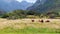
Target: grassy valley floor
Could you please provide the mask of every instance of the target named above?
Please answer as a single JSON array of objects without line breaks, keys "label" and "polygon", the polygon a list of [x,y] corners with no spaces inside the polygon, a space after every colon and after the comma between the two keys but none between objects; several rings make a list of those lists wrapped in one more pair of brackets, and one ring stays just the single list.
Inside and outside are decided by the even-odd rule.
[{"label": "grassy valley floor", "polygon": [[[42,19],[35,19],[34,18],[34,22],[32,22],[32,19],[20,19],[12,20],[4,19],[0,18],[0,34],[60,34],[60,19],[43,19],[44,21],[43,23],[41,22],[38,21]],[[47,20],[51,21],[49,22],[45,22]]]}]

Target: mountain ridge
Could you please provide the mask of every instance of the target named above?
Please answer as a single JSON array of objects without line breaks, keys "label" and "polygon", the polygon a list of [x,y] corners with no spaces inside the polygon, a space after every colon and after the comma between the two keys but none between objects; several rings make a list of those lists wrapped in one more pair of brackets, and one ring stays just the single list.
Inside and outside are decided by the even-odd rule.
[{"label": "mountain ridge", "polygon": [[[14,0],[9,3],[7,2],[9,1],[5,2],[4,0],[0,0],[0,9],[7,11],[10,11],[19,9],[26,10],[26,8],[32,5],[34,3],[29,3],[25,1],[19,2]],[[25,4],[25,5],[24,6],[24,4]]]},{"label": "mountain ridge", "polygon": [[[34,7],[31,6],[31,7],[28,8],[27,10],[32,10],[32,11],[36,11],[37,12],[43,13],[44,12],[44,13],[47,12],[53,9],[54,10],[57,7],[57,8],[60,8],[59,6],[60,6],[60,0],[46,0],[46,1],[42,0],[41,1],[44,1],[44,3],[43,4],[40,2],[38,3],[39,0],[37,0],[35,4],[36,6],[33,5]],[[37,2],[39,5],[36,4]],[[40,4],[39,4],[40,3]]]}]

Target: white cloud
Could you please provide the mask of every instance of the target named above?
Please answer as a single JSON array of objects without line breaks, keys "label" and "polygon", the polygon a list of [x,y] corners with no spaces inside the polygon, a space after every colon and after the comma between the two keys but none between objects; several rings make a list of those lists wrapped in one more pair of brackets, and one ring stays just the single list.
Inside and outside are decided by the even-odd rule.
[{"label": "white cloud", "polygon": [[36,0],[16,0],[20,2],[22,1],[26,1],[31,3],[35,3]]},{"label": "white cloud", "polygon": [[15,0],[20,2],[24,0]]},{"label": "white cloud", "polygon": [[32,3],[36,2],[36,0],[26,0],[27,2],[31,2]]}]

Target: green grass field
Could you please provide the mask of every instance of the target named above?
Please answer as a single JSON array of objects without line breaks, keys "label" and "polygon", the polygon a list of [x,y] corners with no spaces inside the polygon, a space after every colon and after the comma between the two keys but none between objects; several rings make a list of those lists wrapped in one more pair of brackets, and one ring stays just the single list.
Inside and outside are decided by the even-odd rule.
[{"label": "green grass field", "polygon": [[1,34],[41,34],[39,33],[44,34],[60,34],[60,29],[54,29],[50,28],[52,29],[48,28],[37,28],[31,27],[27,27],[23,29],[17,29],[8,27],[6,28],[5,28],[1,30],[0,31]]},{"label": "green grass field", "polygon": [[31,22],[29,18],[29,20],[26,19],[22,20],[12,20],[0,19],[0,34],[60,34],[60,23],[56,18],[56,22],[54,18],[53,22],[46,22],[42,23],[38,22],[39,18],[38,21],[36,18],[35,22]]}]

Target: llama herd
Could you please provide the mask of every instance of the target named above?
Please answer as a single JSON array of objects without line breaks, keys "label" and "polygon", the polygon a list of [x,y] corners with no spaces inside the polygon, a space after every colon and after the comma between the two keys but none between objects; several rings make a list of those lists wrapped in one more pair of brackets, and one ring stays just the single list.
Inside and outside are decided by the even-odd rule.
[{"label": "llama herd", "polygon": [[[47,21],[41,20],[37,21],[42,23],[46,22],[50,22],[50,20],[45,20]],[[33,20],[32,18],[32,22],[35,22],[34,18]]]}]

